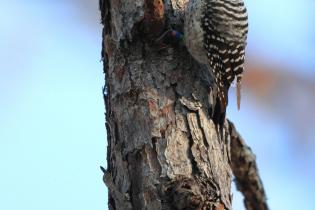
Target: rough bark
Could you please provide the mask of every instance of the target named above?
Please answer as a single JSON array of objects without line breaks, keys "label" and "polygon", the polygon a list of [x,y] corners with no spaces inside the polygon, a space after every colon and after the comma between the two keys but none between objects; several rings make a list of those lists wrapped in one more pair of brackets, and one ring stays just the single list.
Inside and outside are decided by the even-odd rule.
[{"label": "rough bark", "polygon": [[188,0],[107,0],[100,0],[103,28],[103,47],[102,54],[106,83],[104,89],[104,96],[106,108],[106,125],[108,141],[107,159],[108,167],[104,172],[104,181],[109,189],[109,209],[116,210],[134,210],[147,209],[151,210],[192,209],[232,209],[230,188],[232,179],[230,143],[231,139],[229,122],[220,127],[214,124],[212,118],[214,112],[216,93],[211,91],[212,83],[211,77],[203,67],[194,61],[183,46],[170,40],[159,42],[154,41],[170,27],[182,31],[183,10]]},{"label": "rough bark", "polygon": [[245,199],[244,204],[247,210],[254,210],[258,209],[260,210],[264,210],[268,209],[266,196],[261,179],[260,179],[256,162],[256,159],[254,154],[237,131],[233,123],[228,120],[229,126],[229,131],[231,138],[231,159],[234,161],[231,161],[231,166],[234,174],[236,178],[237,189],[243,193]]}]

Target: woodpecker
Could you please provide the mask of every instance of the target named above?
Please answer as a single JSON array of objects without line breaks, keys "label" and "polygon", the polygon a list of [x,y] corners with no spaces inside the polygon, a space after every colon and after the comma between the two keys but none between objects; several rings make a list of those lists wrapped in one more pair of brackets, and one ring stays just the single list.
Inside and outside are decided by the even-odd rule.
[{"label": "woodpecker", "polygon": [[244,69],[245,51],[248,29],[248,17],[246,8],[244,4],[243,0],[190,0],[185,11],[184,38],[185,45],[192,56],[199,62],[207,65],[210,68],[218,90],[218,98],[221,104],[221,111],[225,112],[228,101],[228,90],[232,82],[236,79],[237,87],[237,103],[238,109],[240,109],[241,91],[241,82]]}]

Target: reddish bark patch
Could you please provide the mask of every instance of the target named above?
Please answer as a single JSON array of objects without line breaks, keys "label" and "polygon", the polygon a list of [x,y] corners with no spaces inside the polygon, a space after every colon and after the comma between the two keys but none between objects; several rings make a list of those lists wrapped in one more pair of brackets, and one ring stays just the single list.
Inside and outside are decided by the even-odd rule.
[{"label": "reddish bark patch", "polygon": [[161,109],[160,114],[160,116],[165,117],[169,116],[169,115],[171,112],[173,108],[173,104],[170,104],[165,106]]},{"label": "reddish bark patch", "polygon": [[112,55],[112,51],[110,45],[111,44],[110,41],[110,36],[109,35],[105,35],[104,41],[105,45],[104,48],[105,46],[105,51],[108,57],[111,57]]},{"label": "reddish bark patch", "polygon": [[224,210],[224,205],[223,204],[219,204],[218,206],[217,204],[216,210]]},{"label": "reddish bark patch", "polygon": [[144,31],[149,37],[154,38],[158,37],[162,32],[164,29],[165,18],[164,17],[164,5],[162,0],[145,0],[145,10],[143,22],[144,27]]},{"label": "reddish bark patch", "polygon": [[151,115],[156,116],[157,116],[158,108],[157,104],[155,100],[148,100],[149,109],[151,114]]},{"label": "reddish bark patch", "polygon": [[117,80],[120,82],[122,81],[124,74],[125,70],[124,72],[124,67],[122,65],[118,65],[114,67],[114,71],[116,79]]}]

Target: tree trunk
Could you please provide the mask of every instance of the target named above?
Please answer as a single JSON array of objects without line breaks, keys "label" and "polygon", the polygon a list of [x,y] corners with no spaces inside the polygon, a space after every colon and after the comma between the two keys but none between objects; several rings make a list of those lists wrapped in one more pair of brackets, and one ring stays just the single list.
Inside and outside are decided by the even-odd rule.
[{"label": "tree trunk", "polygon": [[231,209],[231,183],[232,179],[231,158],[231,126],[227,120],[222,127],[213,122],[212,117],[215,112],[215,103],[216,93],[212,89],[211,75],[189,55],[184,46],[175,42],[171,39],[156,41],[159,36],[170,27],[182,31],[184,7],[188,0],[131,0],[100,0],[103,28],[103,47],[102,54],[106,82],[104,90],[104,97],[106,105],[106,123],[108,142],[107,158],[108,167],[104,175],[104,181],[109,189],[109,209],[122,210],[140,210],[203,209],[216,210]]}]

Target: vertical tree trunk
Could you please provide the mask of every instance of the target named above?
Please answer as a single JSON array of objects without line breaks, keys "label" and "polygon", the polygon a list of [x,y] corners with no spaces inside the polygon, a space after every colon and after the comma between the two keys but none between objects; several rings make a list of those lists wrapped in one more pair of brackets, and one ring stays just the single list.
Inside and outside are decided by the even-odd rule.
[{"label": "vertical tree trunk", "polygon": [[232,179],[230,143],[231,137],[228,121],[221,129],[215,125],[211,118],[214,108],[213,98],[217,98],[215,92],[209,92],[211,77],[204,68],[194,61],[183,46],[171,43],[165,44],[154,42],[169,26],[180,31],[182,28],[184,7],[188,0],[131,0],[100,0],[100,7],[104,26],[103,35],[103,49],[102,53],[106,83],[104,90],[104,96],[106,104],[106,126],[108,135],[108,148],[107,155],[108,167],[104,175],[104,180],[109,189],[109,209],[122,210],[129,209],[137,210],[146,209],[150,210],[185,209],[231,209],[231,183]]}]

